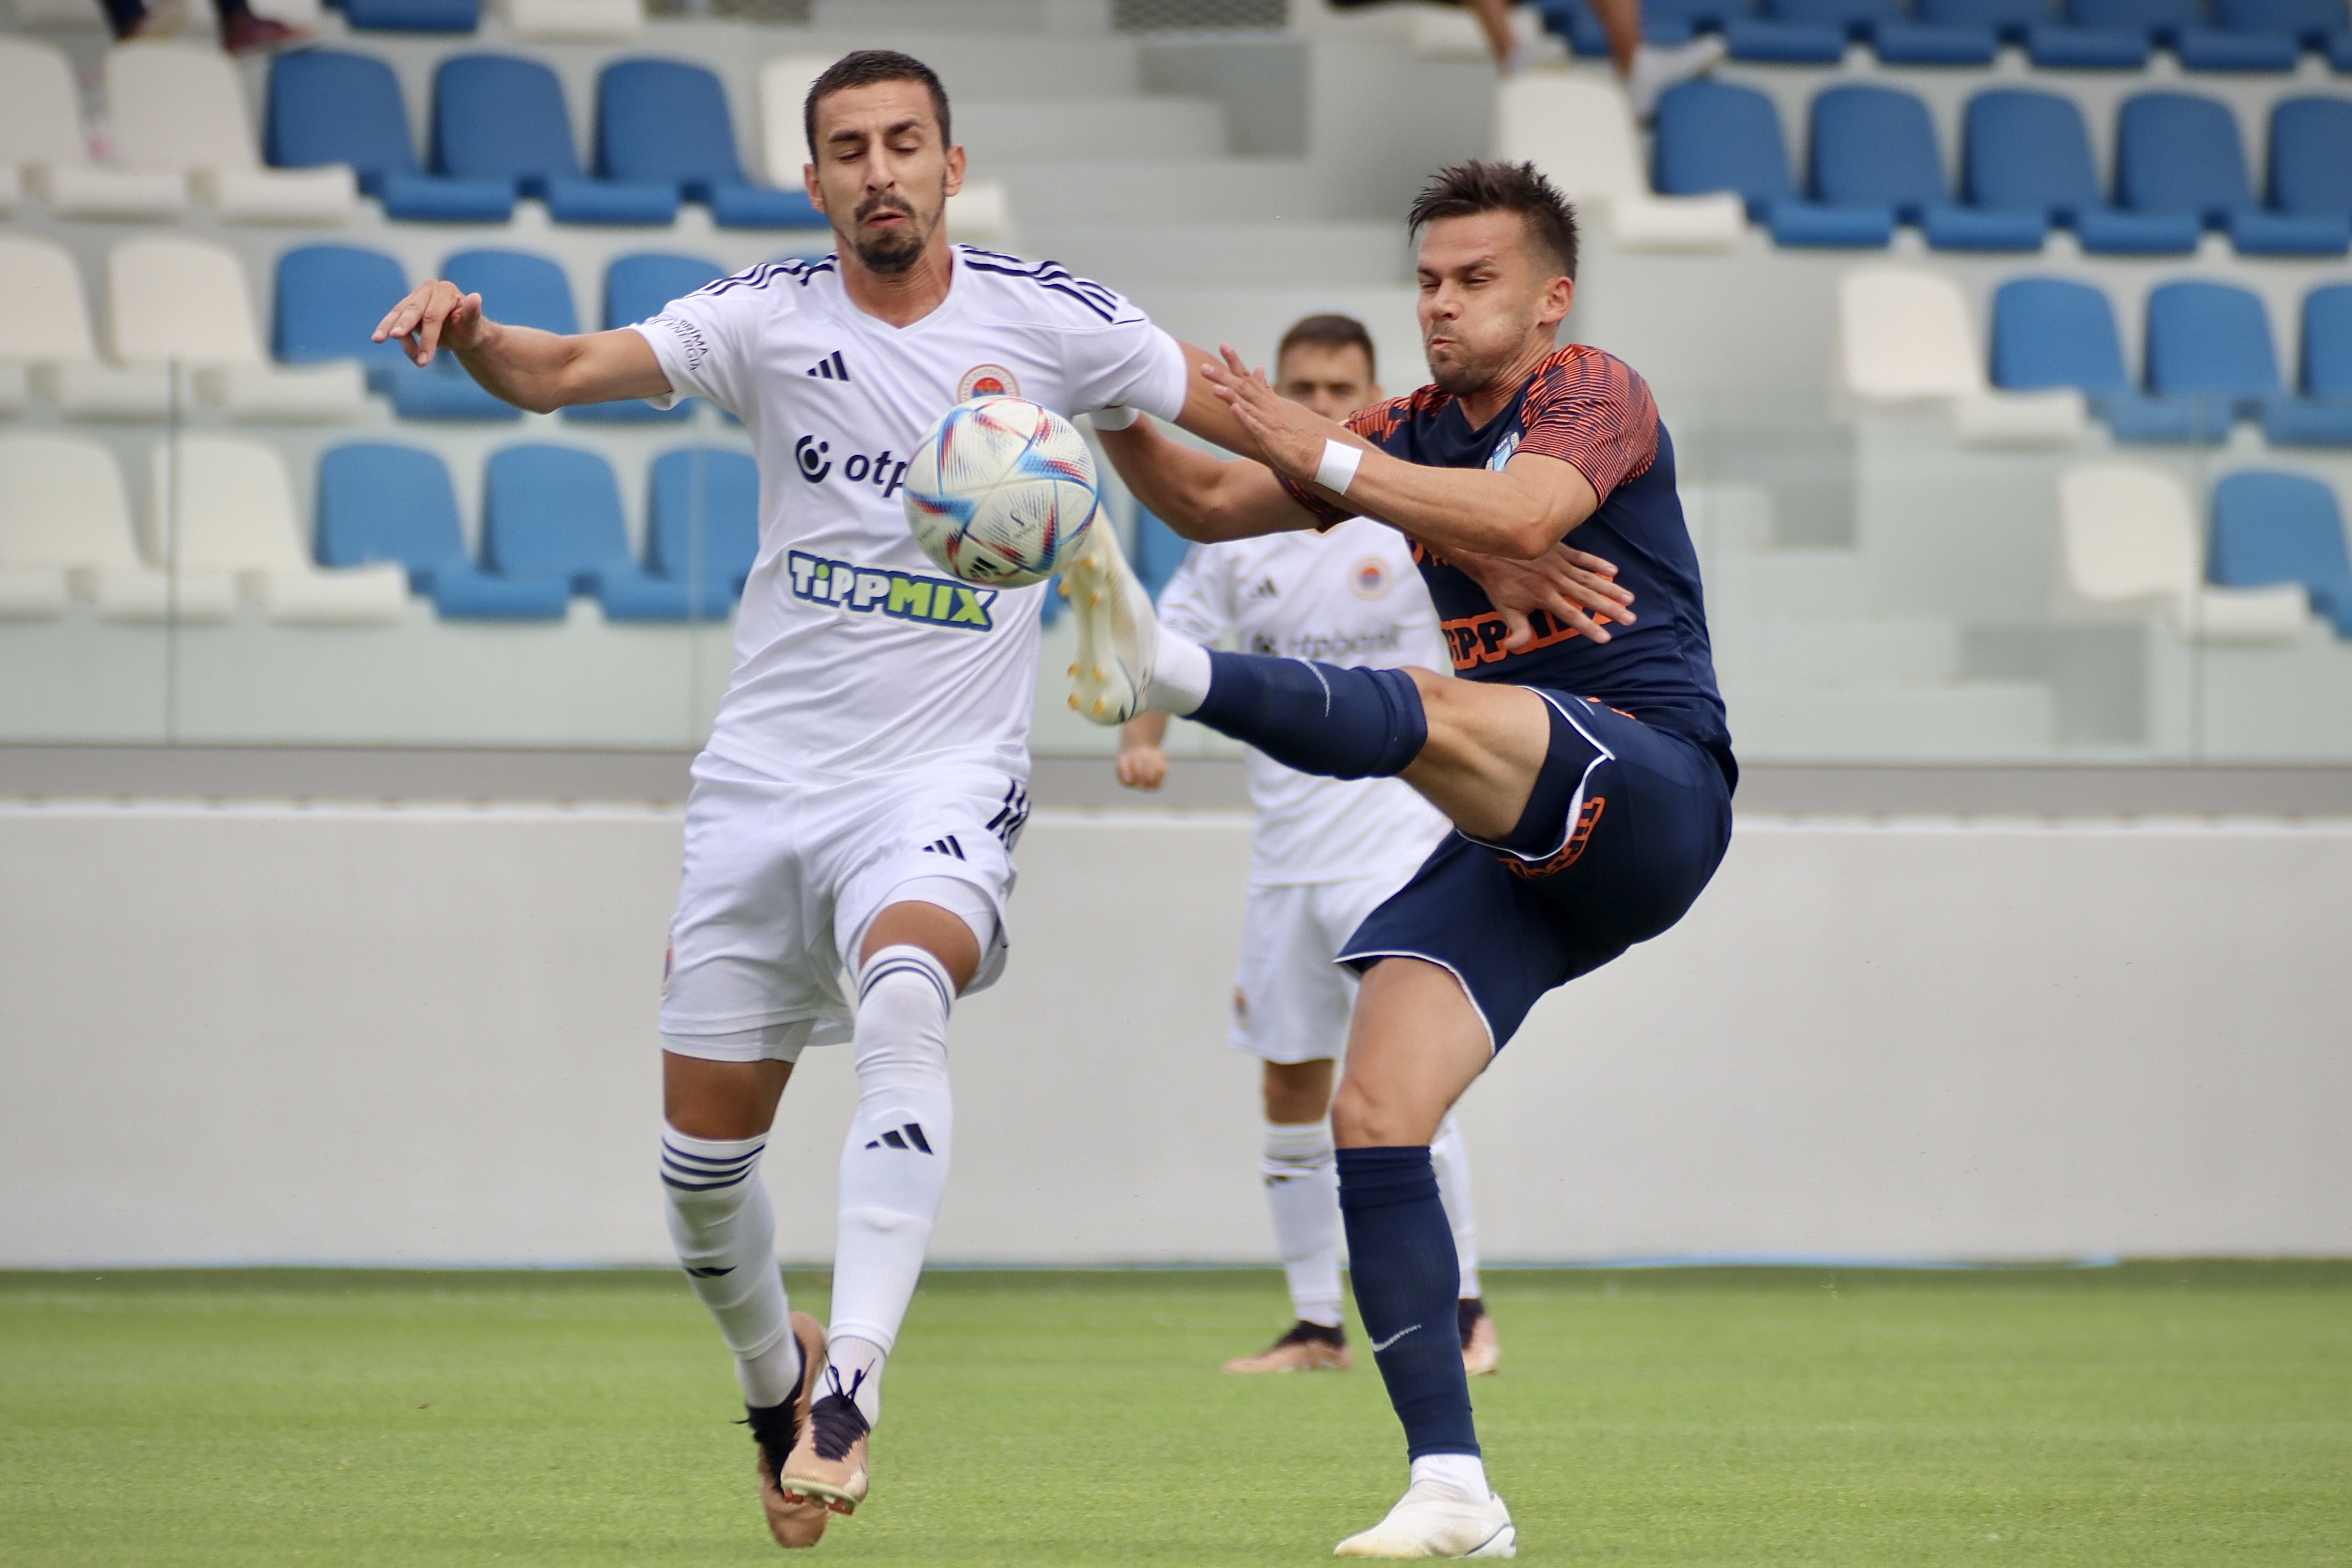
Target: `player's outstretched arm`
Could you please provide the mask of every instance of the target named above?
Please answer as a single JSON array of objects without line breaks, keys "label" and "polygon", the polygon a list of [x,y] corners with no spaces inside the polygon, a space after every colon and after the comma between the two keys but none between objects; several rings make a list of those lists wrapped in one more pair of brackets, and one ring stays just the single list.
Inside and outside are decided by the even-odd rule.
[{"label": "player's outstretched arm", "polygon": [[[1571,464],[1529,453],[1516,455],[1503,471],[1431,467],[1390,456],[1350,431],[1276,394],[1261,374],[1250,371],[1228,344],[1221,349],[1224,365],[1207,367],[1204,372],[1260,447],[1272,469],[1316,491],[1330,503],[1388,521],[1436,549],[1530,560],[1542,556],[1598,509],[1599,498],[1589,481]],[[1332,442],[1359,453],[1343,492],[1319,482]]]},{"label": "player's outstretched arm", "polygon": [[492,322],[484,313],[479,294],[464,294],[445,279],[421,285],[385,317],[373,334],[373,341],[397,340],[414,364],[428,365],[438,349],[447,348],[478,383],[502,400],[538,413],[573,404],[662,396],[672,390],[648,342],[628,329],[574,336]]},{"label": "player's outstretched arm", "polygon": [[1247,459],[1227,460],[1171,438],[1146,417],[1123,429],[1097,429],[1105,451],[1137,499],[1183,538],[1201,544],[1316,527],[1317,519],[1285,491],[1269,467]]}]

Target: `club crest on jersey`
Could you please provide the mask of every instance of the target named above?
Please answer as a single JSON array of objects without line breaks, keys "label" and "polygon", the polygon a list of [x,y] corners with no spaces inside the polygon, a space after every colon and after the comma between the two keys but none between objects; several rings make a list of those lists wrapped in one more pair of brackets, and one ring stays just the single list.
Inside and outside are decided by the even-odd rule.
[{"label": "club crest on jersey", "polygon": [[1351,590],[1359,599],[1370,601],[1384,597],[1391,585],[1391,578],[1387,564],[1377,558],[1365,558],[1351,567],[1349,580]]},{"label": "club crest on jersey", "polygon": [[966,371],[958,383],[956,401],[960,402],[980,396],[1019,395],[1019,382],[1011,371],[1000,365],[982,363]]},{"label": "club crest on jersey", "polygon": [[985,632],[993,629],[990,611],[998,591],[944,579],[919,576],[891,569],[866,567],[790,550],[787,562],[791,590],[795,599],[856,614],[876,614],[952,629]]}]

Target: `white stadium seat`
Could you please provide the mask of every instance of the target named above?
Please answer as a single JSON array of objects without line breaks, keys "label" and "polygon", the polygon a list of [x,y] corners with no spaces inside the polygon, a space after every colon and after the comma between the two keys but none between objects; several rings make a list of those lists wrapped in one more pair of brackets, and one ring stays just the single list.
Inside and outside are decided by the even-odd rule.
[{"label": "white stadium seat", "polygon": [[2074,444],[2087,429],[2087,406],[2081,392],[2072,389],[2027,393],[1994,392],[1988,385],[1979,342],[1965,297],[1957,283],[1943,275],[1909,267],[1875,266],[1847,272],[1839,281],[1837,322],[1839,374],[1844,392],[1867,405],[1944,400],[1962,444],[1976,446],[2063,446]]},{"label": "white stadium seat", "polygon": [[173,217],[184,211],[187,199],[185,178],[175,172],[133,172],[92,166],[80,120],[71,68],[63,53],[48,45],[0,36],[0,164],[47,200],[59,215],[80,217]]},{"label": "white stadium seat", "polygon": [[192,177],[196,192],[226,219],[278,224],[344,222],[357,210],[356,177],[346,165],[308,170],[264,169],[236,68],[218,48],[131,43],[109,50],[103,69],[117,162],[129,168],[178,170]]},{"label": "white stadium seat", "polygon": [[509,29],[516,39],[535,42],[629,42],[643,30],[644,16],[640,0],[507,0],[506,12]]},{"label": "white stadium seat", "polygon": [[409,598],[405,568],[387,563],[330,571],[316,567],[304,548],[292,487],[280,453],[270,445],[223,437],[190,434],[155,446],[151,460],[152,505],[159,535],[176,528],[176,560],[184,572],[230,572],[243,583],[272,622],[295,624],[356,625],[397,623],[404,617]]},{"label": "white stadium seat", "polygon": [[278,422],[341,422],[357,417],[366,400],[363,377],[356,361],[343,361],[297,369],[267,364],[242,267],[234,254],[212,242],[152,235],[117,245],[108,256],[110,338],[115,358],[131,365],[179,362],[195,369],[194,387],[203,399],[224,404],[234,418]]},{"label": "white stadium seat", "polygon": [[2106,604],[2154,600],[2176,631],[2191,641],[2282,645],[2300,640],[2309,621],[2307,594],[2301,586],[2286,585],[2252,589],[2221,588],[2207,583],[2190,493],[2178,478],[2156,469],[2120,464],[2084,465],[2068,470],[2060,479],[2060,511],[2067,579],[2074,593],[2087,602]]},{"label": "white stadium seat", "polygon": [[171,391],[168,375],[163,371],[126,370],[100,363],[92,339],[78,267],[70,254],[51,242],[0,236],[0,363],[22,376],[29,369],[34,383],[69,416],[83,418],[163,419],[170,413]]},{"label": "white stadium seat", "polygon": [[1523,72],[1501,84],[1498,104],[1500,155],[1508,160],[1531,162],[1585,212],[1592,212],[1621,247],[1643,251],[1726,251],[1736,247],[1746,227],[1745,211],[1738,196],[1726,192],[1695,196],[1661,196],[1654,193],[1644,174],[1631,110],[1622,89],[1613,81],[1559,72]]},{"label": "white stadium seat", "polygon": [[758,80],[762,152],[769,183],[789,190],[803,188],[803,169],[810,161],[803,120],[803,106],[808,89],[832,61],[832,57],[820,55],[784,55],[772,57],[761,66]]},{"label": "white stadium seat", "polygon": [[184,622],[220,622],[232,619],[235,608],[235,580],[224,573],[186,574],[174,582],[139,558],[124,486],[114,459],[104,447],[85,440],[45,434],[25,434],[0,440],[0,577],[52,579],[58,587],[57,610],[62,610],[65,586],[92,601],[101,620],[154,622],[175,615]]}]

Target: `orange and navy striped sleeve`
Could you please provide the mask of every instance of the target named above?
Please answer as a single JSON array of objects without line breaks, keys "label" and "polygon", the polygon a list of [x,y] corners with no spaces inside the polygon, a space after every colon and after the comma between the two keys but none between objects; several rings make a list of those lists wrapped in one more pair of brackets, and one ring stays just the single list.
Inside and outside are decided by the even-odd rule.
[{"label": "orange and navy striped sleeve", "polygon": [[1620,359],[1585,345],[1572,345],[1555,354],[1538,372],[1522,404],[1517,453],[1529,453],[1570,463],[1586,477],[1602,502],[1622,483],[1645,472],[1655,459],[1660,423],[1654,401],[1644,381]]}]

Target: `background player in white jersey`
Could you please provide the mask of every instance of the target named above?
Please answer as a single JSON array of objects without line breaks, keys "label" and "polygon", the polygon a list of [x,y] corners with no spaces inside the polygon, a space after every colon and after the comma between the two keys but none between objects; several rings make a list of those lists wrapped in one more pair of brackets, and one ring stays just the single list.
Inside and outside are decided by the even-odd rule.
[{"label": "background player in white jersey", "polygon": [[[1398,779],[1339,780],[1298,773],[1252,749],[1247,759],[1255,821],[1241,968],[1235,982],[1231,1044],[1263,1059],[1264,1146],[1261,1173],[1297,1322],[1264,1353],[1227,1363],[1226,1371],[1251,1374],[1346,1368],[1352,1364],[1342,1326],[1337,1161],[1328,1117],[1338,1058],[1343,1053],[1358,978],[1335,958],[1360,922],[1407,879],[1450,828],[1444,816]],[[1294,532],[1194,548],[1163,589],[1157,609],[1162,625],[1207,646],[1235,635],[1244,650],[1348,665],[1447,669],[1448,654],[1406,538],[1389,526],[1360,517],[1321,534]],[[1345,315],[1317,315],[1294,324],[1278,344],[1276,382],[1281,394],[1335,422],[1381,401],[1372,340],[1362,324]],[[1493,1373],[1500,1360],[1496,1328],[1481,1300],[1466,1151],[1450,1112],[1430,1146],[1461,1267],[1459,1327],[1466,1372]],[[1154,790],[1166,777],[1166,714],[1145,713],[1122,727],[1118,777],[1129,787]]]},{"label": "background player in white jersey", "polygon": [[[1013,392],[1067,413],[1132,404],[1245,451],[1252,446],[1177,343],[1117,295],[1061,268],[947,243],[942,213],[965,172],[938,77],[906,55],[861,50],[827,68],[806,99],[810,194],[833,225],[839,248],[822,261],[772,264],[713,284],[635,328],[568,338],[497,324],[446,280],[423,286],[378,328],[423,364],[440,344],[499,397],[534,410],[615,399],[703,396],[744,420],[760,460],[762,541],[738,617],[735,671],[688,803],[685,867],[663,1009],[665,1127],[660,1169],[680,1260],[738,1361],[770,1527],[782,1544],[806,1545],[867,1493],[866,1436],[878,1417],[881,1375],[920,1270],[953,1144],[944,1037],[952,1000],[1001,973],[1013,844],[1023,824],[1043,586],[997,591],[941,578],[910,537],[898,490],[921,432],[950,405],[981,392]],[[804,1314],[790,1314],[774,1258],[772,1209],[756,1169],[793,1062],[806,1045],[845,1040],[854,1046],[861,1097],[842,1152],[831,1338]]]}]

